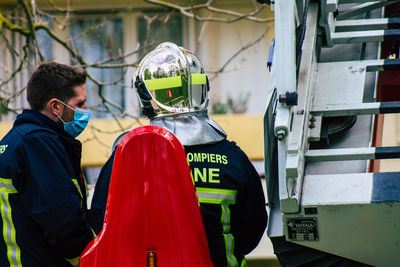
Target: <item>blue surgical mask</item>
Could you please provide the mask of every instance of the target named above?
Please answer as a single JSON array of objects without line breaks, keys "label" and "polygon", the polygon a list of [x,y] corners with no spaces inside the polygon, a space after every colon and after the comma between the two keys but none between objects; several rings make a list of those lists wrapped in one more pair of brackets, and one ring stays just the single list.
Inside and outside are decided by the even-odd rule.
[{"label": "blue surgical mask", "polygon": [[60,100],[59,99],[60,102],[75,112],[73,121],[65,123],[61,118],[57,115],[60,120],[64,123],[64,127],[65,131],[73,137],[75,138],[75,137],[79,136],[86,127],[89,121],[90,115],[90,110],[88,109],[84,109],[78,108],[74,109],[65,103]]}]

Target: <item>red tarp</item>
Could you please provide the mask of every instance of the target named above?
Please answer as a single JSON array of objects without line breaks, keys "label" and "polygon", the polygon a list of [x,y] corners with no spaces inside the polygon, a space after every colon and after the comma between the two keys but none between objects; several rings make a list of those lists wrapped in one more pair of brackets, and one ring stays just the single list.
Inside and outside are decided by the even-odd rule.
[{"label": "red tarp", "polygon": [[144,126],[135,129],[128,133],[122,140],[117,149],[114,162],[103,229],[97,237],[87,246],[80,259],[80,267],[94,266],[98,267],[123,266],[148,266],[148,252],[153,251],[156,255],[156,263],[158,267],[169,266],[173,267],[182,266],[212,266],[208,250],[206,237],[192,179],[184,150],[177,138],[167,130],[154,126]]}]

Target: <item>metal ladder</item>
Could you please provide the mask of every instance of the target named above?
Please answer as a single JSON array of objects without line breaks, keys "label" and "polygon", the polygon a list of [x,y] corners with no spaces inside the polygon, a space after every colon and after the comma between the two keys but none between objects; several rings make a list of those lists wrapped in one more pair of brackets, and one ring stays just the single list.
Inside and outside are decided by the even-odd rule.
[{"label": "metal ladder", "polygon": [[[272,5],[275,12],[275,42],[274,61],[272,66],[270,95],[264,121],[265,166],[270,214],[268,233],[270,237],[283,236],[291,242],[376,266],[394,266],[400,259],[400,173],[368,173],[369,160],[377,159],[400,158],[400,147],[370,148],[374,114],[400,113],[400,102],[375,102],[377,72],[400,69],[400,59],[378,59],[381,41],[400,40],[400,18],[382,18],[382,9],[399,1],[326,0],[315,1],[293,0],[276,0]],[[347,118],[357,118],[352,122],[351,127],[335,144],[328,145],[326,149],[312,149],[312,142],[321,141],[324,134],[324,122],[328,117]],[[341,60],[340,50],[364,43],[360,50],[371,49],[359,60]],[[291,93],[297,93],[297,104],[287,100]],[[296,41],[296,27],[301,30]],[[369,228],[361,225],[362,220]],[[377,253],[376,246],[381,248]]]}]

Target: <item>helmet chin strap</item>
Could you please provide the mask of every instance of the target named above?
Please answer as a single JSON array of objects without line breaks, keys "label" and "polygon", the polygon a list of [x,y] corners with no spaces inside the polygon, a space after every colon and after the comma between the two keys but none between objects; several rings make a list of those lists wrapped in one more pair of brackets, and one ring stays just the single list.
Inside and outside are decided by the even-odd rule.
[{"label": "helmet chin strap", "polygon": [[141,100],[142,106],[142,111],[143,115],[149,118],[155,117],[157,115],[154,110],[150,102],[151,98],[152,100],[151,96],[146,88],[146,86],[144,82],[139,80],[139,77],[136,77],[135,84],[137,91]]}]

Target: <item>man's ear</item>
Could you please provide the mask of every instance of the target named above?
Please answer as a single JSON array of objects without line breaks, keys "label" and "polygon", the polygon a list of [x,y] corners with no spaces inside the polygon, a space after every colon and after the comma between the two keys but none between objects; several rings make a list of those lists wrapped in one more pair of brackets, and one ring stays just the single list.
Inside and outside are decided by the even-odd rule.
[{"label": "man's ear", "polygon": [[51,114],[56,115],[56,114],[59,116],[63,109],[63,106],[58,99],[54,98],[52,98],[47,102],[46,107]]},{"label": "man's ear", "polygon": [[46,104],[42,111],[40,111],[41,113],[45,115],[51,119],[56,122],[60,121],[59,120],[58,116],[62,117],[61,116],[63,111],[63,106],[58,99],[54,98],[51,98]]}]

